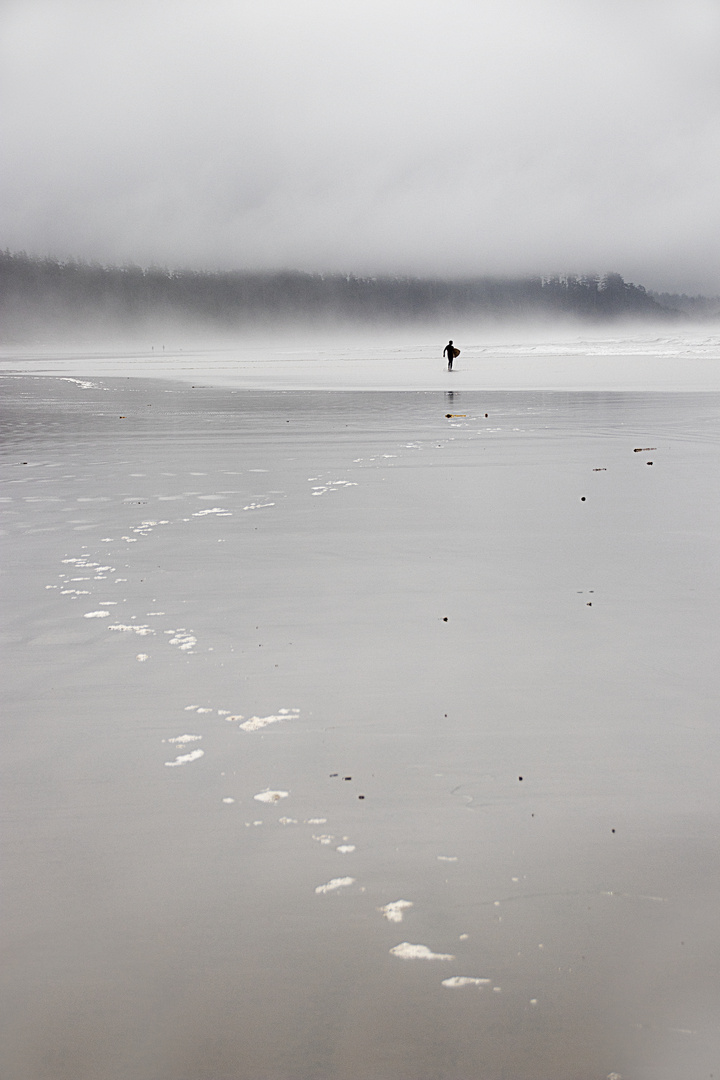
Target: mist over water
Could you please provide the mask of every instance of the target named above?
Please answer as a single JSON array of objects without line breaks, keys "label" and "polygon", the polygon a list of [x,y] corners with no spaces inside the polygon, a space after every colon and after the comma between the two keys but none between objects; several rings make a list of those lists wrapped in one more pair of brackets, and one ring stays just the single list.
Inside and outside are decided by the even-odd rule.
[{"label": "mist over water", "polygon": [[[136,330],[131,340],[101,333],[78,345],[37,342],[0,348],[0,364],[5,372],[76,376],[167,377],[193,383],[249,389],[303,389],[482,390],[486,389],[609,390],[720,390],[720,330],[712,323],[683,327],[619,322],[608,326],[553,321],[485,323],[456,319],[433,326],[424,325],[275,327],[273,331],[219,334],[172,323],[152,328],[142,335]],[[442,352],[450,336],[462,351],[449,374]]]}]

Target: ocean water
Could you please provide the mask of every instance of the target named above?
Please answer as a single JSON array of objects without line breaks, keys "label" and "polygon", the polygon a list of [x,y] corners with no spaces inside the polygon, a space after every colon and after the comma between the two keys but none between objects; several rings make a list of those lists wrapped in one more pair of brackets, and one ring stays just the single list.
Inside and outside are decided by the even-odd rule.
[{"label": "ocean water", "polygon": [[[3,365],[2,528],[4,946],[2,1072],[15,1080],[301,1080],[432,1080],[638,1077],[651,1080],[709,1077],[718,1063],[718,667],[718,393],[635,389],[476,389],[460,369],[449,376],[428,353],[418,384],[402,391],[383,386],[384,360],[329,391],[308,356],[267,375],[254,360],[222,377],[218,366],[158,370],[145,357],[120,378],[118,357],[9,358]],[[667,362],[666,378],[675,380],[681,364],[712,364],[696,357]]]},{"label": "ocean water", "polygon": [[[447,390],[450,377],[455,390],[519,389],[558,390],[720,390],[720,329],[711,323],[700,326],[616,326],[603,330],[568,326],[486,327],[388,328],[361,331],[342,328],[318,330],[280,329],[271,334],[209,340],[204,333],[149,332],[145,342],[135,341],[132,348],[108,341],[62,350],[49,346],[0,348],[0,372],[94,378],[98,376],[162,378],[207,385],[261,389]],[[449,377],[443,359],[443,347],[451,334],[461,352]]]}]

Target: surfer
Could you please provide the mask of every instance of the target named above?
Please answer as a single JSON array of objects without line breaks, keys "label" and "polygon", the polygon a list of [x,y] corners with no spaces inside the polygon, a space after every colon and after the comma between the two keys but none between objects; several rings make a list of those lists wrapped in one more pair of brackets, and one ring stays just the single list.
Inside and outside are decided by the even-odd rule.
[{"label": "surfer", "polygon": [[459,355],[459,351],[453,345],[452,338],[443,351],[443,357],[447,354],[448,364],[448,370],[452,370],[455,356]]}]

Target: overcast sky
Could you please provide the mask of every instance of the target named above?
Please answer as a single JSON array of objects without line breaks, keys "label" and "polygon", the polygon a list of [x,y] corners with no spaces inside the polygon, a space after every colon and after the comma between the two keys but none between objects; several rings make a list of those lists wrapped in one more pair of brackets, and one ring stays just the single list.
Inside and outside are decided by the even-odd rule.
[{"label": "overcast sky", "polygon": [[276,268],[449,275],[612,270],[652,288],[720,293],[720,0],[0,0],[1,90],[0,246],[40,254],[174,266]]}]

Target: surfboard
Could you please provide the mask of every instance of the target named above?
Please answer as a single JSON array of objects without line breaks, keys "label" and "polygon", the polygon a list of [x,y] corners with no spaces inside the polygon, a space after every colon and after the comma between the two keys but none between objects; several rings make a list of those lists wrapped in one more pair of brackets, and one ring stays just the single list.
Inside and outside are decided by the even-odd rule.
[{"label": "surfboard", "polygon": [[455,358],[460,355],[460,350],[457,348],[453,347],[453,357]]}]

